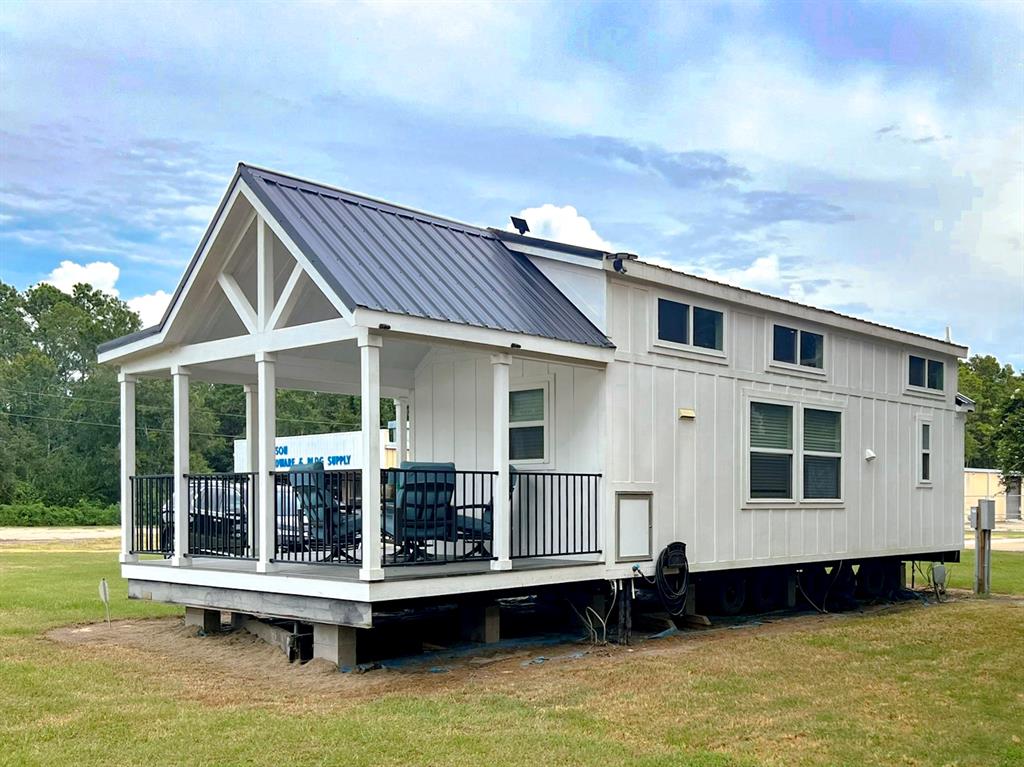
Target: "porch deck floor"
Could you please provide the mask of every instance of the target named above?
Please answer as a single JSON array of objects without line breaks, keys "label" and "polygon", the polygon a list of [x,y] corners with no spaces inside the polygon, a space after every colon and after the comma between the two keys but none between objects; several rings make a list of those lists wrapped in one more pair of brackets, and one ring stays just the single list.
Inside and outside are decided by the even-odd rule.
[{"label": "porch deck floor", "polygon": [[[384,568],[386,581],[398,581],[473,575],[486,575],[492,573],[489,561],[459,562],[433,565],[427,564],[388,566]],[[346,564],[274,562],[271,575],[290,575],[305,578],[359,582],[359,565]],[[602,560],[549,557],[533,557],[512,560],[512,571],[533,571],[574,567],[582,567],[600,564]],[[205,570],[229,572],[257,573],[255,560],[195,556],[188,568],[192,570]],[[139,564],[154,568],[172,567],[170,560],[162,559],[140,559]]]}]

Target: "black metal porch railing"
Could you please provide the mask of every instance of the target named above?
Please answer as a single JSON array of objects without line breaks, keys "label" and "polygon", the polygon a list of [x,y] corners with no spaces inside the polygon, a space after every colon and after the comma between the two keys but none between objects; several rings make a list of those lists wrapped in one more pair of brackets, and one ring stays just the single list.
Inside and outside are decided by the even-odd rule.
[{"label": "black metal porch railing", "polygon": [[576,555],[600,553],[598,530],[599,486],[601,475],[584,473],[517,472],[513,473],[511,541],[511,558]]},{"label": "black metal porch railing", "polygon": [[129,527],[130,552],[134,554],[162,554],[169,557],[173,552],[173,511],[174,479],[173,475],[130,476],[131,494],[131,511]]},{"label": "black metal porch railing", "polygon": [[274,472],[275,535],[274,560],[285,562],[347,564],[360,564],[362,527],[361,500],[361,470],[326,471],[313,469]]},{"label": "black metal porch railing", "polygon": [[444,465],[434,464],[424,468],[386,469],[382,471],[382,559],[385,566],[420,564],[439,564],[462,561],[492,560],[495,472],[479,471],[459,471]]},{"label": "black metal porch railing", "polygon": [[257,503],[258,495],[256,473],[241,473],[186,474],[188,490],[188,553],[193,556],[253,559],[257,557]]}]

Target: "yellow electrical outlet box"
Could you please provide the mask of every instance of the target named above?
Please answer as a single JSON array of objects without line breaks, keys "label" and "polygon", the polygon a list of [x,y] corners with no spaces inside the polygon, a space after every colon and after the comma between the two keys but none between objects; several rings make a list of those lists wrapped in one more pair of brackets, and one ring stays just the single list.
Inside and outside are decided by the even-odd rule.
[{"label": "yellow electrical outlet box", "polygon": [[691,420],[695,419],[695,411],[690,408],[678,408],[678,418],[681,420]]}]

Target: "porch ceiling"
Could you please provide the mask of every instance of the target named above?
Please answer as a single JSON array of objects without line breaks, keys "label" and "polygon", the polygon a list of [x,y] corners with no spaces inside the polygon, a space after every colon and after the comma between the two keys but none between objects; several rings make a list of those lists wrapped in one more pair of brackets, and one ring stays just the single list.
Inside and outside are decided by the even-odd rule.
[{"label": "porch ceiling", "polygon": [[[358,395],[360,391],[360,363],[359,350],[354,340],[340,341],[278,352],[275,356],[277,363],[277,389],[308,390]],[[390,339],[381,346],[380,372],[382,395],[387,396],[403,396],[413,388],[413,378],[416,368],[432,347],[427,343]],[[227,358],[188,366],[194,380],[218,383],[242,384],[255,383],[257,379],[257,366],[252,355]]]}]

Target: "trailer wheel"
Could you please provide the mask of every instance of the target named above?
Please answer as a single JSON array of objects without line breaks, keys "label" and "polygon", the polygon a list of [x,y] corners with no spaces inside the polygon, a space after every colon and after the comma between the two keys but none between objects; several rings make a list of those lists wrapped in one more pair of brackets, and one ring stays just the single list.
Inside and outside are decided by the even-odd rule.
[{"label": "trailer wheel", "polygon": [[891,591],[891,584],[890,579],[887,575],[884,560],[868,560],[860,564],[857,575],[857,590],[861,596],[867,599],[886,599]]},{"label": "trailer wheel", "polygon": [[824,566],[816,564],[810,564],[801,568],[798,578],[801,593],[798,595],[815,610],[824,610],[823,600],[826,596],[830,578]]},{"label": "trailer wheel", "polygon": [[856,577],[851,565],[843,563],[834,567],[830,577],[830,585],[827,596],[827,609],[838,610],[845,610],[852,609],[856,603],[855,595],[856,589]]},{"label": "trailer wheel", "polygon": [[782,593],[782,581],[779,571],[772,569],[766,569],[752,573],[747,580],[748,603],[751,611],[757,613],[769,612],[777,608],[781,601]]},{"label": "trailer wheel", "polygon": [[721,615],[736,615],[740,613],[745,605],[747,592],[747,581],[743,574],[736,573],[721,573],[715,578],[713,588],[713,598],[717,613]]}]

